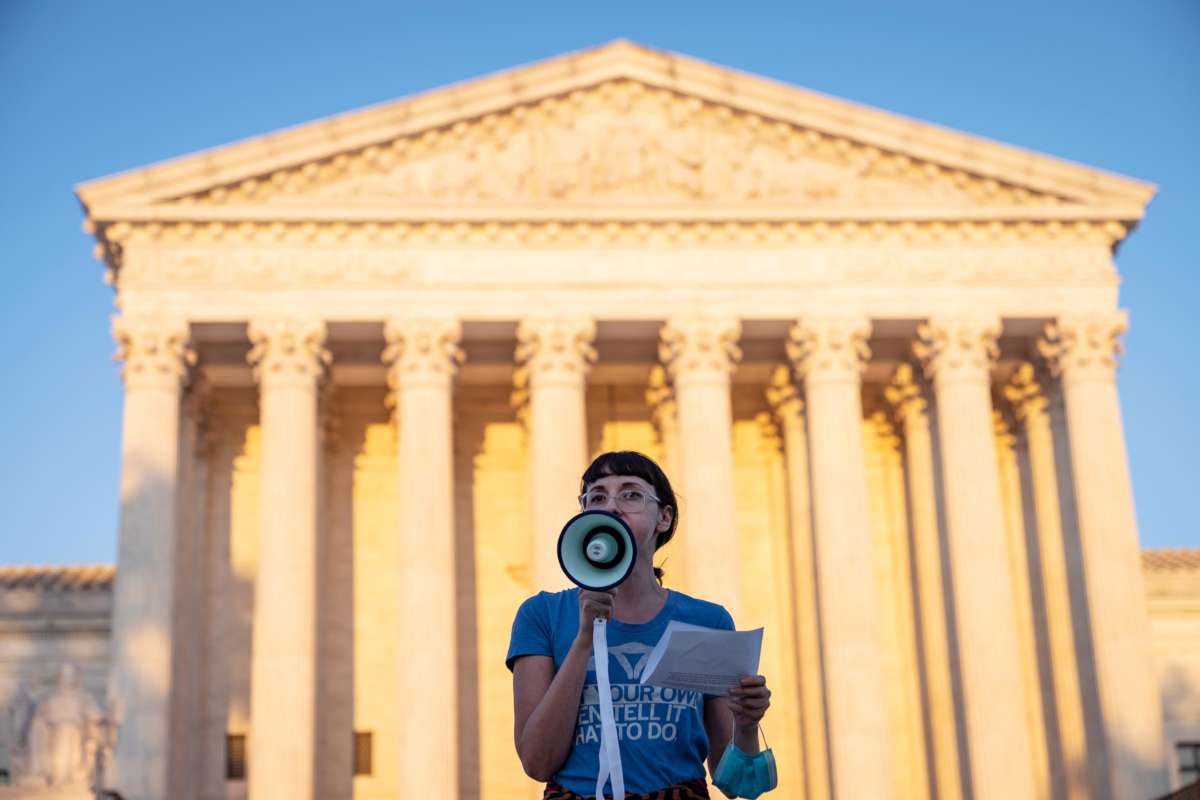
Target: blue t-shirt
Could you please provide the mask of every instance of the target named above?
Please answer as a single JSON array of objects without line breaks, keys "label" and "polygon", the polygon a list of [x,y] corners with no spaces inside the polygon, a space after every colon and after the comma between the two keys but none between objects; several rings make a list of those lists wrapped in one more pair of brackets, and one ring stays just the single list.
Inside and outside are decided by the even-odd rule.
[{"label": "blue t-shirt", "polygon": [[[732,631],[734,623],[725,607],[671,590],[663,608],[650,622],[632,625],[614,619],[608,624],[609,672],[626,792],[646,793],[705,776],[704,762],[708,755],[708,739],[703,725],[704,697],[700,692],[643,685],[638,681],[649,655],[671,620]],[[526,655],[552,656],[557,670],[561,666],[579,629],[579,588],[554,593],[542,592],[524,601],[515,617],[506,663],[511,671],[515,658]],[[594,794],[597,775],[601,726],[594,656],[589,660],[570,754],[552,780],[569,790],[586,797]],[[606,784],[605,792],[611,792],[611,784]]]}]

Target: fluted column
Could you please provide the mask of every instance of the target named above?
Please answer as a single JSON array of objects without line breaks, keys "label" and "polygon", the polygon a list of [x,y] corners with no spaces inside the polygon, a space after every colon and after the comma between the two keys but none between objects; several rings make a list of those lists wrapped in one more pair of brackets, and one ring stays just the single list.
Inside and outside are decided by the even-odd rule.
[{"label": "fluted column", "polygon": [[177,631],[173,630],[178,506],[179,428],[182,381],[194,356],[187,346],[189,333],[186,321],[178,319],[117,317],[112,321],[125,388],[123,420],[118,567],[113,599],[109,699],[119,723],[111,785],[131,800],[158,800],[166,796],[171,739],[172,647]]},{"label": "fluted column", "polygon": [[827,798],[830,792],[821,657],[810,489],[808,445],[803,401],[787,367],[780,366],[774,373],[767,390],[767,397],[783,434],[788,483],[789,519],[791,536],[792,568],[795,584],[796,637],[798,666],[802,748],[807,798]]},{"label": "fluted column", "polygon": [[212,402],[211,385],[198,373],[190,381],[181,404],[182,419],[180,424],[178,526],[175,563],[174,630],[192,632],[173,637],[173,691],[170,734],[172,747],[168,795],[175,800],[193,800],[199,796],[203,745],[205,674],[213,667],[207,649],[204,605],[212,593],[212,574],[215,568],[209,557],[207,524],[209,433]]},{"label": "fluted column", "polygon": [[932,442],[926,399],[910,364],[901,364],[884,393],[903,428],[915,579],[917,591],[927,704],[926,713],[930,733],[929,742],[936,795],[940,800],[954,800],[962,795],[958,752],[946,609],[943,588],[943,566],[940,544]]},{"label": "fluted column", "polygon": [[[655,365],[652,369],[645,396],[646,402],[650,409],[652,421],[662,446],[664,461],[663,467],[669,476],[682,476],[683,463],[678,422],[678,412],[674,392],[665,369],[660,365]],[[671,565],[669,584],[684,592],[692,592],[687,582],[687,562],[685,548],[679,544],[679,538],[669,544]]]},{"label": "fluted column", "polygon": [[1024,501],[1018,449],[1024,445],[1014,433],[1015,424],[1002,409],[993,409],[993,438],[999,476],[1009,558],[1009,572],[1012,582],[1020,661],[1024,684],[1023,699],[1025,703],[1027,728],[1036,799],[1053,797],[1056,791],[1051,768],[1039,665],[1036,624],[1041,620],[1034,618],[1032,589],[1030,578],[1031,565],[1026,535],[1027,515]]},{"label": "fluted column", "polygon": [[1023,428],[1028,450],[1037,533],[1036,538],[1041,572],[1051,670],[1052,695],[1055,705],[1059,740],[1064,762],[1064,787],[1068,798],[1079,800],[1088,796],[1086,737],[1071,614],[1070,591],[1061,518],[1056,460],[1046,392],[1032,364],[1025,363],[1020,366],[1004,392]]},{"label": "fluted column", "polygon": [[579,318],[528,318],[518,324],[516,357],[519,367],[517,379],[528,393],[527,421],[530,452],[529,466],[533,535],[533,586],[540,590],[555,590],[569,585],[557,561],[557,538],[564,523],[579,510],[580,478],[588,463],[586,417],[586,376],[596,357],[592,344],[595,334],[595,321]]},{"label": "fluted column", "polygon": [[894,795],[892,778],[889,774],[883,664],[879,629],[866,469],[862,435],[861,373],[869,354],[866,341],[871,325],[864,317],[803,319],[791,329],[787,350],[804,385],[807,404],[811,479],[815,534],[815,560],[822,640],[832,784],[838,798],[886,798]]},{"label": "fluted column", "polygon": [[421,320],[401,319],[387,321],[385,332],[388,345],[384,355],[394,399],[398,445],[400,563],[396,590],[400,595],[399,607],[409,615],[398,621],[396,646],[404,666],[399,695],[404,698],[399,749],[389,756],[396,757],[400,799],[421,796],[458,797],[458,711],[455,556],[452,412],[452,381],[463,356],[458,347],[460,324],[448,319]]},{"label": "fluted column", "polygon": [[741,354],[736,344],[741,324],[735,319],[698,317],[671,318],[661,330],[660,355],[675,388],[683,466],[683,509],[686,528],[681,543],[686,555],[689,588],[724,605],[738,621],[741,599],[733,478],[732,425],[730,377]]},{"label": "fluted column", "polygon": [[251,321],[248,330],[253,347],[249,356],[259,386],[262,439],[258,568],[255,580],[251,668],[251,722],[248,769],[248,787],[251,800],[287,797],[296,800],[315,798],[316,676],[318,477],[318,389],[330,357],[324,347],[325,325],[317,320],[288,318]]},{"label": "fluted column", "polygon": [[881,630],[885,651],[891,651],[884,661],[890,699],[893,704],[892,749],[897,772],[893,779],[904,796],[928,797],[930,790],[920,693],[921,689],[912,575],[912,563],[901,439],[890,416],[881,410],[871,415],[873,448],[868,451],[878,475],[877,493],[883,511],[882,524],[876,532],[876,559],[878,584],[881,595],[882,625]]},{"label": "fluted column", "polygon": [[950,568],[957,623],[970,777],[974,797],[984,800],[988,798],[1034,797],[1033,765],[1025,719],[1026,709],[1015,606],[993,433],[989,372],[1000,328],[998,319],[983,317],[951,317],[932,320],[921,328],[917,350],[933,380],[936,397]]},{"label": "fluted column", "polygon": [[1127,324],[1123,313],[1063,317],[1048,329],[1041,348],[1055,375],[1061,375],[1069,434],[1070,452],[1103,721],[1109,760],[1109,782],[1114,798],[1155,796],[1166,791],[1162,711],[1157,682],[1152,668],[1149,629],[1135,513],[1115,377],[1117,343]]}]

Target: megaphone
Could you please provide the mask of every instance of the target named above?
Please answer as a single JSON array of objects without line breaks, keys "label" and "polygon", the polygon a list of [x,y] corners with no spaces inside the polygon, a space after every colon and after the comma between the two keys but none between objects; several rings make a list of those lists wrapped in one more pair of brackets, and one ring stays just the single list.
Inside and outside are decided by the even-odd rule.
[{"label": "megaphone", "polygon": [[601,591],[615,587],[624,581],[632,572],[636,563],[637,547],[632,531],[620,517],[610,512],[595,510],[580,513],[570,519],[563,528],[558,539],[558,557],[561,568],[570,580],[583,589]]}]

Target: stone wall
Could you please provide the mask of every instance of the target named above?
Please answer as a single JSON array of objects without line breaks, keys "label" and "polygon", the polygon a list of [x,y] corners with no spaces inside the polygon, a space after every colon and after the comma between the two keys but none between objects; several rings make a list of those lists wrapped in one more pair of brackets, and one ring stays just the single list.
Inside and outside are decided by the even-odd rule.
[{"label": "stone wall", "polygon": [[4,782],[3,774],[11,774],[10,753],[14,738],[13,721],[9,710],[23,690],[36,698],[57,684],[61,665],[72,662],[81,670],[84,687],[100,702],[105,696],[109,657],[111,592],[114,569],[110,566],[76,567],[0,567],[0,783]]}]

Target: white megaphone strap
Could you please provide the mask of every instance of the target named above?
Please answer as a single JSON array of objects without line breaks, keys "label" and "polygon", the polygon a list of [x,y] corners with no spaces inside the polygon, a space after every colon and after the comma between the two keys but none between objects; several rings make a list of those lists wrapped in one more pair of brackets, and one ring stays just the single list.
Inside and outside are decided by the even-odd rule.
[{"label": "white megaphone strap", "polygon": [[598,695],[601,717],[601,734],[599,746],[599,767],[595,794],[597,798],[603,798],[603,786],[611,778],[613,800],[624,800],[625,795],[622,766],[612,703],[607,640],[606,635],[606,622],[602,619],[595,619],[593,625],[593,651],[596,669]]}]

